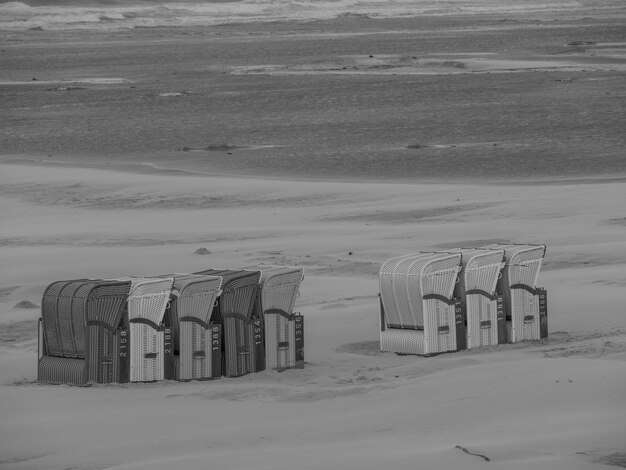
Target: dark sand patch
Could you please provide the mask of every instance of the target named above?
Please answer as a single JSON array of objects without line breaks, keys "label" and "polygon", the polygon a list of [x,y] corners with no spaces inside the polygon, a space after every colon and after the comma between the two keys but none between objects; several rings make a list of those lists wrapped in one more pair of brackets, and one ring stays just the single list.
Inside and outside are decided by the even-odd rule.
[{"label": "dark sand patch", "polygon": [[[589,254],[568,254],[566,258],[553,254],[552,254],[546,258],[542,265],[542,271],[548,271],[578,267],[612,266],[617,265],[626,264],[626,254],[620,254],[616,253],[611,255],[596,255],[596,256]],[[615,282],[612,280],[602,280],[599,282]]]},{"label": "dark sand patch", "polygon": [[600,223],[607,225],[615,225],[626,226],[626,217],[622,217],[624,218],[615,218],[606,220]]},{"label": "dark sand patch", "polygon": [[36,346],[38,322],[37,320],[27,320],[6,324],[0,324],[0,344],[10,344],[13,346]]},{"label": "dark sand patch", "polygon": [[459,52],[448,52],[444,54],[420,54],[404,55],[394,54],[346,55],[304,64],[280,64],[231,67],[229,71],[233,74],[263,74],[267,75],[312,74],[382,74],[405,75],[423,74],[430,75],[455,74],[479,74],[553,71],[626,70],[626,48],[620,47],[594,49],[590,59],[589,52],[597,44],[589,42],[574,42],[567,45],[575,47],[563,52],[546,55],[539,54],[480,52],[471,53]]},{"label": "dark sand patch", "polygon": [[112,247],[117,246],[138,247],[176,245],[199,244],[206,244],[222,242],[226,241],[231,242],[275,238],[278,234],[265,234],[245,236],[235,235],[226,235],[215,237],[210,239],[204,238],[200,239],[196,238],[179,238],[175,239],[169,238],[160,239],[156,238],[101,238],[77,237],[66,236],[57,238],[19,237],[14,237],[0,238],[0,246],[85,246]]},{"label": "dark sand patch", "polygon": [[596,460],[596,462],[604,465],[608,465],[617,467],[626,468],[626,452],[616,452],[601,457]]},{"label": "dark sand patch", "polygon": [[3,297],[11,295],[14,292],[22,286],[7,286],[5,287],[1,287],[0,290],[0,298]]},{"label": "dark sand patch", "polygon": [[380,350],[380,341],[364,341],[366,342],[361,342],[345,344],[340,346],[336,349],[337,352],[344,353],[358,354],[368,356],[373,356],[382,354]]},{"label": "dark sand patch", "polygon": [[315,206],[327,204],[336,204],[337,198],[331,194],[311,196],[300,196],[276,198],[264,196],[263,194],[246,196],[231,194],[168,193],[159,191],[157,187],[153,192],[134,192],[130,189],[108,185],[85,184],[79,183],[70,184],[50,183],[24,183],[0,185],[0,195],[17,198],[24,201],[44,206],[56,205],[100,209],[187,209],[191,210],[213,208],[273,206]]},{"label": "dark sand patch", "polygon": [[476,248],[498,243],[505,244],[513,243],[507,239],[496,239],[485,239],[463,240],[456,242],[450,242],[433,245],[433,248],[443,250],[449,249],[464,248]]},{"label": "dark sand patch", "polygon": [[398,224],[407,223],[431,219],[436,219],[440,220],[448,216],[487,209],[495,206],[498,204],[461,204],[453,206],[445,206],[432,208],[409,210],[396,211],[390,210],[378,210],[357,214],[350,214],[324,217],[323,220],[338,221],[364,222],[387,223],[394,223]]},{"label": "dark sand patch", "polygon": [[602,358],[611,355],[620,355],[626,352],[626,332],[622,331],[618,331],[609,334],[603,333],[595,333],[590,335],[558,337],[548,337],[548,344],[540,349],[544,356],[549,358],[572,357]]},{"label": "dark sand patch", "polygon": [[37,309],[41,307],[28,300],[22,300],[15,304],[13,308],[26,309]]}]

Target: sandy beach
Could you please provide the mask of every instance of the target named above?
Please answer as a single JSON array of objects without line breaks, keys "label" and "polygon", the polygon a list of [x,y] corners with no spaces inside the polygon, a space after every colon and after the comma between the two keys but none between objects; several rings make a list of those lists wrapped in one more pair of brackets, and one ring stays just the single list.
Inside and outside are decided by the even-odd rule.
[{"label": "sandy beach", "polygon": [[[624,9],[619,3],[573,2],[569,8],[383,18],[361,12],[325,19],[103,30],[4,28],[0,39],[0,469],[302,469],[594,469],[626,467],[626,263],[625,50]],[[256,264],[302,266],[306,273],[295,308],[305,316],[305,367],[202,382],[74,386],[37,384],[37,327],[43,290],[51,282],[63,279],[153,275]],[[550,336],[545,339],[423,358],[379,352],[378,270],[388,258],[417,251],[484,245],[493,242],[546,243],[548,251],[538,283],[548,290]]]}]

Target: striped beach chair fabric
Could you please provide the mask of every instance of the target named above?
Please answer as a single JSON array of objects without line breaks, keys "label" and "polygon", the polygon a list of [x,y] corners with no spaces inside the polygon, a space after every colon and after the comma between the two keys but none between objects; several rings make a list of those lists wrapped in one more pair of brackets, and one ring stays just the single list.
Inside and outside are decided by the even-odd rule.
[{"label": "striped beach chair fabric", "polygon": [[256,293],[260,276],[260,271],[209,269],[195,274],[222,277],[222,291],[218,298],[210,322],[222,324],[223,330],[223,368],[222,373],[227,377],[235,377],[254,372],[258,354],[264,354],[264,350],[255,348],[250,326]]},{"label": "striped beach chair fabric", "polygon": [[268,266],[258,266],[254,268],[261,271],[259,288],[254,310],[254,316],[262,321],[265,339],[265,366],[270,369],[283,370],[289,368],[304,368],[304,339],[303,316],[293,312],[295,303],[303,277],[303,269],[296,267]]},{"label": "striped beach chair fabric", "polygon": [[455,289],[455,298],[465,299],[465,307],[467,322],[467,348],[496,345],[499,343],[498,332],[498,321],[502,322],[504,318],[498,319],[498,297],[496,291],[497,282],[504,264],[504,249],[479,249],[469,248],[450,251],[462,253],[462,269],[459,276],[459,282]]},{"label": "striped beach chair fabric", "polygon": [[164,331],[162,327],[163,319],[172,289],[173,278],[131,278],[131,287],[128,298],[129,343],[131,359],[129,373],[130,382],[150,382],[164,379]]},{"label": "striped beach chair fabric", "polygon": [[130,286],[130,282],[83,280],[60,281],[53,283],[45,290],[42,301],[42,310],[40,344],[40,356],[38,368],[38,381],[43,382],[63,383],[80,385],[90,383],[105,383],[118,381],[120,370],[120,345],[122,338],[121,328],[126,306],[126,301]]},{"label": "striped beach chair fabric", "polygon": [[404,354],[429,355],[456,350],[456,306],[453,297],[454,289],[461,266],[461,253],[423,253],[419,252],[390,259],[382,265],[379,274],[381,322],[380,346],[382,351]]},{"label": "striped beach chair fabric", "polygon": [[507,317],[507,330],[508,342],[513,343],[528,340],[537,340],[547,335],[547,331],[543,332],[541,325],[542,320],[541,315],[546,308],[545,301],[545,290],[537,288],[538,277],[546,251],[546,245],[516,244],[493,244],[483,247],[487,249],[500,249],[504,251],[505,259],[505,265],[502,271],[502,276],[498,283],[498,290],[502,294]]},{"label": "striped beach chair fabric", "polygon": [[[221,292],[222,278],[218,276],[213,276],[186,274],[173,274],[174,279],[172,293],[166,314],[165,327],[165,335],[172,335],[165,340],[167,358],[165,368],[165,378],[183,381],[217,378],[221,377],[222,347],[222,324],[211,324],[211,317],[216,300]],[[168,344],[172,351],[167,351]]]}]

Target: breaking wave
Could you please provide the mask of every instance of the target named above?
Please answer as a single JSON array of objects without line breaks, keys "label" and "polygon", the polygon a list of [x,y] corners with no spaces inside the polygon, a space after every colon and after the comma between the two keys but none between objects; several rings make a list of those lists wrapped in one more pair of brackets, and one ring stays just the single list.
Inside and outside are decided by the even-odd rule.
[{"label": "breaking wave", "polygon": [[[118,0],[95,0],[88,4],[77,0],[32,0],[28,3],[16,2],[4,2],[0,1],[0,31],[22,31],[32,29],[59,30],[76,29],[101,30],[130,29],[141,27],[174,26],[202,26],[235,23],[280,21],[284,20],[299,21],[328,19],[350,15],[377,18],[494,13],[522,13],[563,12],[580,7],[579,1],[530,0],[226,0],[220,1],[212,0],[191,2],[122,2]],[[615,3],[611,0],[606,3]]]}]

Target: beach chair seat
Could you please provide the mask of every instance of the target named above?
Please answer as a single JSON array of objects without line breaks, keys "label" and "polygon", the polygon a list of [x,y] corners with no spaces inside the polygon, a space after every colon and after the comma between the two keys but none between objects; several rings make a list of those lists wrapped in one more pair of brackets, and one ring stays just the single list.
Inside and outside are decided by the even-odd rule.
[{"label": "beach chair seat", "polygon": [[118,381],[119,377],[121,325],[130,286],[130,282],[123,282],[80,279],[82,280],[58,281],[50,284],[44,292],[42,303],[42,315],[40,323],[38,374],[38,381],[83,385],[90,382],[103,383]]},{"label": "beach chair seat", "polygon": [[[541,311],[540,305],[542,301],[541,294],[537,287],[537,281],[546,250],[546,245],[516,244],[493,244],[483,247],[487,249],[503,249],[505,257],[505,265],[502,271],[502,275],[497,285],[498,290],[503,296],[507,319],[507,330],[508,342],[512,343],[528,340],[539,340],[542,336],[540,315]],[[543,301],[545,301],[545,291],[543,291]]]},{"label": "beach chair seat", "polygon": [[221,292],[222,278],[218,276],[208,276],[189,274],[173,274],[166,276],[174,279],[171,298],[164,318],[165,334],[171,333],[171,363],[165,367],[165,378],[183,381],[192,380],[203,380],[221,377],[222,347],[222,324],[211,324],[211,317],[216,300]]},{"label": "beach chair seat", "polygon": [[222,278],[222,289],[211,317],[211,323],[217,323],[222,325],[223,341],[222,340],[223,362],[222,374],[228,377],[235,377],[245,375],[255,371],[255,365],[259,354],[264,354],[263,348],[254,348],[254,330],[250,325],[252,318],[252,311],[260,276],[260,271],[254,271],[223,269],[210,269],[193,274],[212,276],[218,276]]},{"label": "beach chair seat", "polygon": [[150,382],[164,379],[164,331],[162,327],[163,319],[172,289],[173,278],[130,278],[131,286],[128,299],[129,345],[131,357],[129,376],[130,382]]},{"label": "beach chair seat", "polygon": [[261,265],[245,269],[258,269],[261,273],[255,306],[253,310],[253,317],[263,324],[263,330],[265,358],[264,367],[272,369],[283,370],[289,368],[304,367],[304,340],[303,319],[302,315],[293,313],[295,303],[303,277],[303,269],[298,267],[290,267]]},{"label": "beach chair seat", "polygon": [[429,355],[456,350],[456,308],[453,292],[461,266],[461,253],[414,253],[390,259],[382,265],[379,274],[380,294],[381,332],[380,337],[381,351],[394,352],[401,354]]},{"label": "beach chair seat", "polygon": [[39,359],[38,368],[38,381],[44,383],[54,383],[78,385],[84,385],[87,383],[86,370],[86,363],[84,359],[61,357],[45,355]]},{"label": "beach chair seat", "polygon": [[464,299],[467,323],[467,347],[471,349],[476,347],[497,345],[499,343],[498,312],[496,286],[504,264],[504,249],[479,249],[469,248],[467,249],[449,250],[453,252],[460,252],[462,256],[462,269],[459,275],[459,282],[455,289],[455,297]]}]

